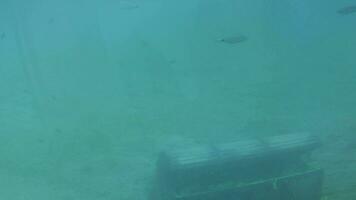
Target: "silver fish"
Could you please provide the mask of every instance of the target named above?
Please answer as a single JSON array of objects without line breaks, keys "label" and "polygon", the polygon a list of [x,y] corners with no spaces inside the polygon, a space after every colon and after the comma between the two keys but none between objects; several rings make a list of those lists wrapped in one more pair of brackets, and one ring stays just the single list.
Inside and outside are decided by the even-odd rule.
[{"label": "silver fish", "polygon": [[218,41],[229,44],[235,44],[247,41],[248,39],[248,37],[243,35],[237,35],[239,36],[234,36],[226,37],[218,39]]},{"label": "silver fish", "polygon": [[338,14],[345,15],[351,14],[356,12],[356,5],[352,6],[349,6],[342,8],[337,11]]}]

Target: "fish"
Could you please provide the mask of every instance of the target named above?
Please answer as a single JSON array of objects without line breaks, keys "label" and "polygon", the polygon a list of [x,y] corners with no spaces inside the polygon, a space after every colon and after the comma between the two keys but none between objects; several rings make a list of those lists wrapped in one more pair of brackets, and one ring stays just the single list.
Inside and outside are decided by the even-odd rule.
[{"label": "fish", "polygon": [[248,37],[244,35],[236,35],[238,36],[233,36],[225,37],[218,39],[218,41],[229,44],[235,44],[247,41],[248,39]]},{"label": "fish", "polygon": [[0,38],[1,39],[5,39],[6,38],[6,34],[5,33],[1,33]]},{"label": "fish", "polygon": [[48,24],[53,24],[55,20],[54,19],[52,16],[49,20],[48,18]]},{"label": "fish", "polygon": [[342,15],[350,15],[348,14],[356,13],[356,5],[351,5],[353,6],[348,6],[340,9],[336,12],[339,14]]},{"label": "fish", "polygon": [[137,3],[130,1],[126,0],[123,0],[118,2],[119,4],[119,9],[124,10],[129,10],[138,9],[140,7]]}]

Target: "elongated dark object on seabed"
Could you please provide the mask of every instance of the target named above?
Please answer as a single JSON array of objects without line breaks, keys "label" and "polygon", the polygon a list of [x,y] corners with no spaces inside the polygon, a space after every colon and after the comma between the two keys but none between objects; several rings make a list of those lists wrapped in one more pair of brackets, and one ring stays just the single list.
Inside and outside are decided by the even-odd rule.
[{"label": "elongated dark object on seabed", "polygon": [[[308,134],[295,134],[278,136],[265,139],[238,141],[240,140],[232,141],[222,144],[193,146],[195,147],[180,149],[174,149],[162,152],[157,163],[156,181],[153,192],[153,199],[162,200],[194,200],[209,199],[213,200],[222,199],[226,200],[235,199],[245,199],[254,200],[259,198],[248,197],[255,193],[264,193],[271,196],[271,199],[278,200],[287,199],[288,194],[282,195],[283,191],[272,190],[279,184],[285,187],[293,187],[286,183],[290,181],[295,181],[303,179],[300,184],[309,186],[312,190],[299,186],[291,190],[303,190],[299,198],[292,197],[296,200],[306,199],[311,200],[318,200],[320,195],[322,176],[322,171],[318,169],[313,169],[309,167],[304,158],[309,153],[320,145],[318,138]],[[275,184],[270,180],[278,180]],[[273,189],[264,191],[266,190],[262,188],[271,188]],[[282,196],[278,199],[276,196]]]}]

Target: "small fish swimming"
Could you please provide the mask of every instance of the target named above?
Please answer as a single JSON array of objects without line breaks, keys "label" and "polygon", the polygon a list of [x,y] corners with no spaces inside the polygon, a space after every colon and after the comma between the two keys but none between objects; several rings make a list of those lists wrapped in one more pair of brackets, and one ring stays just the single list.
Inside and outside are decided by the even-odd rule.
[{"label": "small fish swimming", "polygon": [[234,36],[226,37],[218,39],[218,41],[229,44],[235,44],[243,42],[248,40],[248,37],[243,35],[237,35],[239,36]]},{"label": "small fish swimming", "polygon": [[48,19],[48,24],[53,24],[55,20],[54,19],[53,17],[52,17]]},{"label": "small fish swimming", "polygon": [[356,13],[356,5],[352,5],[354,6],[349,6],[342,8],[337,11],[338,14],[342,15],[346,15],[354,13]]},{"label": "small fish swimming", "polygon": [[130,1],[126,0],[122,0],[118,2],[119,4],[119,9],[124,10],[131,10],[139,8],[139,5],[137,3]]}]

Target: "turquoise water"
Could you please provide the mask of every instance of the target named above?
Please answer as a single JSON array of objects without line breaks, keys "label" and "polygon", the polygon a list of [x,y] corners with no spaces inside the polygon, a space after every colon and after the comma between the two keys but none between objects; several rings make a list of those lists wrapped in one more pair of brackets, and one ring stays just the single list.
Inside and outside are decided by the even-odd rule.
[{"label": "turquoise water", "polygon": [[[139,200],[146,198],[145,192],[154,169],[155,160],[160,149],[175,143],[208,143],[214,141],[225,141],[233,137],[257,137],[303,131],[312,132],[321,136],[325,144],[316,157],[328,173],[325,182],[327,194],[333,195],[335,199],[343,199],[338,188],[351,188],[356,185],[350,176],[356,176],[352,166],[356,163],[351,154],[356,151],[354,139],[356,108],[355,52],[356,48],[356,13],[341,15],[337,13],[339,9],[356,3],[351,1],[261,0],[252,1],[242,0],[126,0],[78,1],[2,0],[0,7],[0,198],[12,200],[29,199],[105,199]],[[247,40],[235,43],[228,43],[219,40],[243,35]]]}]

